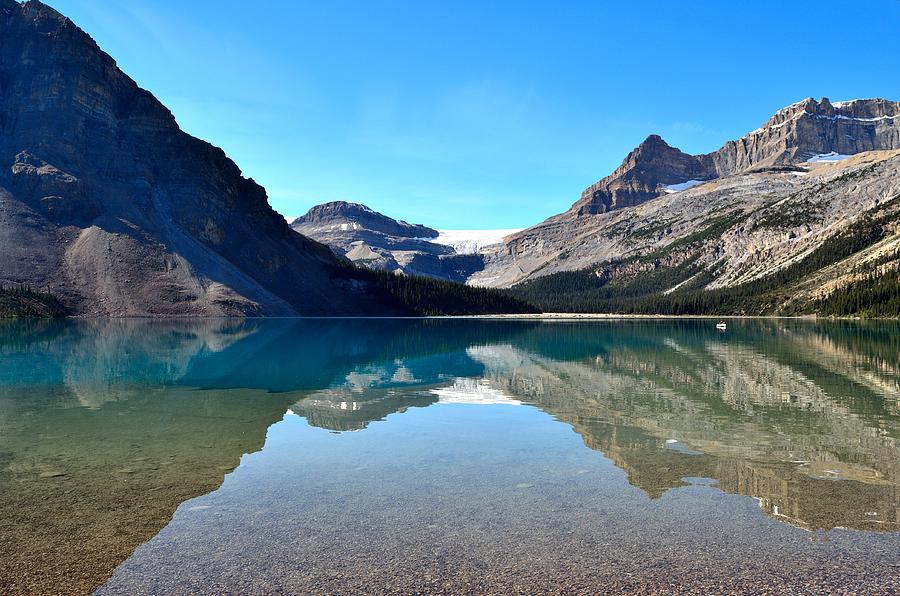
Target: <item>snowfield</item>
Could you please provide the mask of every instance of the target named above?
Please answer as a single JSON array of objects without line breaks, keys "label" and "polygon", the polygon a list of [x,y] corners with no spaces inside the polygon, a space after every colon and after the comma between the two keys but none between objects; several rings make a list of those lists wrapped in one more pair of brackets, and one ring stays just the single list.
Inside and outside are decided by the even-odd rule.
[{"label": "snowfield", "polygon": [[844,160],[853,156],[847,155],[839,154],[835,152],[830,152],[823,154],[818,154],[813,156],[806,161],[806,163],[831,162],[835,162]]},{"label": "snowfield", "polygon": [[521,231],[521,227],[514,229],[474,230],[438,230],[439,234],[437,238],[428,240],[434,243],[452,247],[459,254],[475,254],[481,252],[484,247],[500,243],[505,236]]},{"label": "snowfield", "polygon": [[693,187],[702,184],[707,181],[701,180],[696,180],[692,179],[682,183],[670,185],[663,186],[664,192],[670,194],[676,193]]}]

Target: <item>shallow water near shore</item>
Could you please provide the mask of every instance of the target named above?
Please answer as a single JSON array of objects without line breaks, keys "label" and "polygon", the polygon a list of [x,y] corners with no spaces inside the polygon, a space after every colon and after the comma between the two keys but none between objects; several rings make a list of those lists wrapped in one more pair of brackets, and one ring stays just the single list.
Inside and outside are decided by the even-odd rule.
[{"label": "shallow water near shore", "polygon": [[121,594],[188,593],[627,591],[663,592],[762,591],[893,593],[900,587],[900,325],[894,322],[824,322],[793,320],[735,320],[721,333],[710,320],[537,321],[427,320],[232,320],[7,322],[0,330],[0,592]]}]

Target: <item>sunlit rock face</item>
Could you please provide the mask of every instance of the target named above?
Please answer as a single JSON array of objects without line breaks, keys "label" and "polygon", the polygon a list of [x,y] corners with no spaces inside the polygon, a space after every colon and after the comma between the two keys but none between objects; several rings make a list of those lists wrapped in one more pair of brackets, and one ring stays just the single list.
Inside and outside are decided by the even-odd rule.
[{"label": "sunlit rock face", "polygon": [[866,99],[832,104],[826,97],[819,101],[809,98],[778,111],[760,128],[735,141],[729,141],[719,150],[704,155],[689,155],[669,146],[659,135],[651,135],[626,157],[618,169],[584,191],[579,201],[569,210],[568,215],[590,215],[639,204],[667,192],[679,192],[710,179],[738,174],[747,170],[806,163],[818,156],[829,154],[847,156],[863,152],[900,149],[900,103],[881,99]]},{"label": "sunlit rock face", "polygon": [[434,239],[439,235],[438,231],[419,224],[410,224],[401,220],[396,220],[374,211],[364,205],[342,201],[336,201],[319,205],[312,208],[303,216],[295,219],[290,225],[299,231],[308,228],[312,230],[348,231],[359,230],[365,230],[394,237],[412,239]]},{"label": "sunlit rock face", "polygon": [[[653,134],[633,150],[615,171],[587,188],[569,210],[504,239],[503,244],[485,251],[483,269],[471,275],[471,284],[504,287],[558,272],[592,268],[607,276],[635,274],[634,270],[616,270],[617,262],[642,255],[659,254],[658,262],[650,261],[650,269],[676,267],[689,258],[714,275],[710,288],[736,285],[775,271],[816,248],[862,214],[881,209],[900,193],[897,152],[900,148],[900,103],[879,98],[832,103],[826,97],[819,101],[807,99],[778,111],[761,127],[707,155],[687,155]],[[827,290],[837,277],[834,272],[813,284],[813,291]],[[880,257],[864,250],[859,259]],[[896,204],[886,212],[896,215]],[[716,226],[716,233],[703,234]]]},{"label": "sunlit rock face", "polygon": [[716,176],[716,172],[704,165],[699,157],[690,155],[670,146],[659,135],[651,135],[626,157],[622,164],[610,175],[584,190],[580,199],[568,212],[573,215],[585,215],[598,214],[625,207],[637,205],[659,195],[661,186],[683,184],[691,180],[702,181]]},{"label": "sunlit rock face", "polygon": [[803,163],[817,155],[832,153],[848,155],[871,151],[900,149],[900,102],[883,99],[862,99],[832,103],[826,97],[818,101],[808,98],[780,110],[760,128],[749,133],[737,141],[730,141],[717,151],[700,157],[703,162],[710,165],[718,175],[729,175],[756,167]]}]

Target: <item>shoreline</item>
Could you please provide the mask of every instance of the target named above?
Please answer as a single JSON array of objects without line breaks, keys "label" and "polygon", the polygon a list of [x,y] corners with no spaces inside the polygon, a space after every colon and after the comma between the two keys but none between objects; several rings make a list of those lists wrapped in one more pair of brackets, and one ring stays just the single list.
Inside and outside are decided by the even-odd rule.
[{"label": "shoreline", "polygon": [[736,315],[698,314],[684,315],[662,314],[606,313],[496,313],[492,314],[446,315],[409,315],[363,316],[341,315],[336,316],[318,315],[244,316],[235,315],[231,316],[163,315],[137,315],[115,316],[72,315],[59,317],[27,316],[0,316],[0,321],[86,321],[109,320],[176,320],[180,321],[203,320],[264,320],[268,319],[281,320],[303,319],[310,320],[361,320],[372,319],[376,320],[391,319],[411,320],[432,319],[486,319],[509,320],[685,320],[695,319],[712,320],[796,320],[819,321],[898,321],[900,317],[829,316],[825,317],[814,314],[792,315]]},{"label": "shoreline", "polygon": [[849,317],[843,319],[818,317],[814,315],[800,315],[796,316],[772,315],[684,315],[658,314],[624,314],[602,313],[548,313],[532,314],[527,313],[523,314],[496,314],[440,316],[426,318],[455,319],[502,319],[513,320],[517,319],[528,320],[638,320],[642,319],[651,320],[704,319],[717,320],[770,319],[825,320],[875,320]]}]

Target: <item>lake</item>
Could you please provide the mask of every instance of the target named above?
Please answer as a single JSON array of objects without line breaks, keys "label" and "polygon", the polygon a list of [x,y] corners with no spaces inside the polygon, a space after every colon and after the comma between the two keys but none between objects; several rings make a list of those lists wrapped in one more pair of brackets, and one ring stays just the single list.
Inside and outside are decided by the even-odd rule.
[{"label": "lake", "polygon": [[900,327],[896,322],[830,322],[799,320],[732,320],[724,333],[710,320],[629,320],[613,321],[207,319],[199,320],[7,321],[0,328],[0,593],[91,593],[103,594],[413,592],[682,592],[763,591],[896,593],[900,587]]}]

